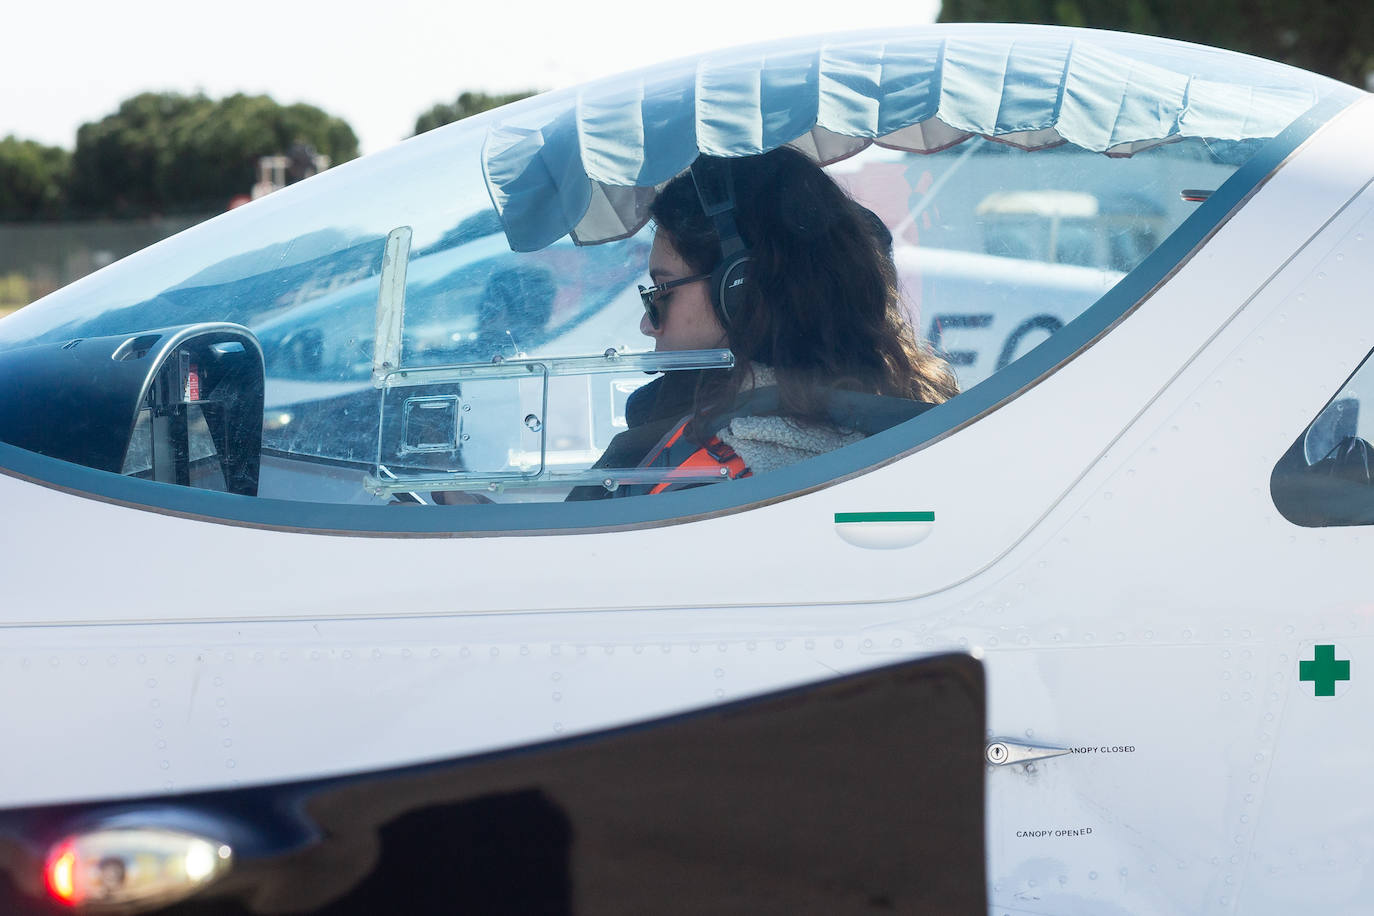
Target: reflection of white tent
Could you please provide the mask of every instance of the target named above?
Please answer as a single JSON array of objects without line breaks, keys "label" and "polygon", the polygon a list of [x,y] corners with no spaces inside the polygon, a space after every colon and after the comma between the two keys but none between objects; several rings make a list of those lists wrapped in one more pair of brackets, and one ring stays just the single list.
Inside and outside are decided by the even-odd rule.
[{"label": "reflection of white tent", "polygon": [[686,169],[699,153],[742,157],[791,143],[825,163],[839,160],[873,143],[908,151],[935,152],[979,135],[1032,150],[1067,143],[1089,150],[1122,156],[1184,136],[1232,140],[1272,137],[1314,104],[1330,82],[1289,68],[1163,40],[1068,29],[1028,31],[996,26],[931,28],[839,39],[813,39],[728,52],[599,83],[540,105],[518,106],[490,129],[483,155],[488,186],[513,249],[536,250],[569,233],[584,245],[625,236],[643,226],[656,187]]},{"label": "reflection of white tent", "polygon": [[1034,216],[1058,219],[1090,219],[1098,216],[1099,204],[1095,195],[1079,191],[1016,190],[1012,191],[996,192],[985,197],[977,206],[975,211],[979,216],[998,215]]}]

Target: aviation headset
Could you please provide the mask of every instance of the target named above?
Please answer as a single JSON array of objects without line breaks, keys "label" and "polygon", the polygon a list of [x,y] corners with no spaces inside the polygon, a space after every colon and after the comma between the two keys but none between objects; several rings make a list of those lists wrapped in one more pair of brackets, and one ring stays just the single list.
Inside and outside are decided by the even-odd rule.
[{"label": "aviation headset", "polygon": [[736,221],[732,171],[728,161],[702,156],[691,165],[692,178],[704,213],[714,224],[721,247],[721,259],[712,272],[709,281],[710,298],[722,326],[729,327],[732,316],[740,314],[744,304],[752,253],[740,236]]}]

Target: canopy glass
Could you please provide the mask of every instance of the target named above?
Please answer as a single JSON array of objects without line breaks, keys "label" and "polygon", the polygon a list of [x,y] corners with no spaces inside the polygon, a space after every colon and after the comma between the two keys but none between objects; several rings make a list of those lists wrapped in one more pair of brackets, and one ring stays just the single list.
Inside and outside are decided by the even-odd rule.
[{"label": "canopy glass", "polygon": [[[1028,388],[1043,371],[1025,360],[1111,292],[1154,286],[1265,174],[1236,173],[1295,121],[1307,132],[1365,93],[1282,65],[1158,39],[1048,28],[995,26],[926,28],[795,40],[702,56],[534,98],[436,130],[377,155],[338,167],[153,246],[0,321],[0,368],[13,398],[27,398],[37,373],[87,416],[103,407],[81,394],[109,387],[100,368],[138,352],[166,361],[160,376],[127,380],[129,415],[98,424],[129,437],[104,464],[8,438],[0,457],[11,468],[38,452],[93,467],[124,469],[63,486],[100,491],[109,479],[180,482],[182,492],[226,479],[196,466],[260,467],[256,495],[301,503],[379,506],[406,492],[478,493],[491,502],[435,521],[429,513],[383,513],[330,521],[331,528],[563,528],[661,517],[657,510],[548,504],[552,521],[500,503],[561,503],[571,488],[649,484],[653,471],[630,465],[604,475],[606,448],[633,423],[626,405],[653,372],[729,370],[729,350],[666,358],[639,331],[652,231],[645,218],[654,194],[702,153],[740,158],[790,143],[813,158],[888,229],[910,325],[949,363],[964,394],[899,427],[900,451]],[[798,465],[823,471],[773,471],[788,493],[854,473],[890,458],[859,442]],[[222,411],[237,424],[249,409],[262,411],[262,437],[225,456]],[[208,324],[242,326],[240,358],[199,331],[156,332]],[[249,392],[197,391],[200,384],[240,378],[259,363],[262,381]],[[756,479],[691,491],[737,490],[745,502],[782,496]],[[1089,341],[1137,300],[1123,291],[1113,315],[1094,309],[1102,328],[1068,336]],[[189,436],[166,474],[158,476],[158,449]],[[211,503],[202,514],[258,518],[240,503]],[[151,483],[121,501],[158,504],[168,487]],[[73,426],[73,413],[26,426],[28,436]],[[153,421],[176,409],[187,430],[172,435]],[[43,480],[66,474],[50,462],[23,472]],[[194,336],[200,349],[158,350]],[[243,365],[229,373],[206,362],[236,359]],[[122,356],[99,360],[87,352],[98,345]],[[81,372],[63,370],[73,353],[82,354]]]}]

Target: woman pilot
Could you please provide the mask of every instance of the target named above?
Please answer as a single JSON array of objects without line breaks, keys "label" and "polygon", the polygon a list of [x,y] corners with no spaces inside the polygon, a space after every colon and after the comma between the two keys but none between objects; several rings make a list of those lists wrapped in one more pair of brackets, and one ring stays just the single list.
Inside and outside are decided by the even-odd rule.
[{"label": "woman pilot", "polygon": [[[847,445],[911,417],[957,393],[955,380],[943,361],[919,345],[907,321],[890,252],[891,237],[872,213],[856,203],[817,165],[800,152],[784,147],[756,156],[732,159],[700,157],[690,171],[671,180],[650,207],[656,230],[648,266],[653,286],[640,289],[646,310],[639,329],[654,340],[656,351],[731,348],[736,359],[733,370],[672,371],[638,390],[627,407],[628,430],[612,440],[596,467],[724,468],[731,478],[766,472]],[[614,496],[655,493],[703,482],[700,476],[618,488]],[[613,495],[601,487],[579,487],[570,500]]]}]

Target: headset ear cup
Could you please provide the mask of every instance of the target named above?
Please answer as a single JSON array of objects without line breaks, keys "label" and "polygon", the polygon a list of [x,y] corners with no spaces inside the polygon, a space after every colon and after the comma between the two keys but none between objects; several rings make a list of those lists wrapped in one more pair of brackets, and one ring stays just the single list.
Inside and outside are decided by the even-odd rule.
[{"label": "headset ear cup", "polygon": [[728,327],[732,318],[740,314],[745,302],[752,256],[747,249],[725,259],[713,272],[710,281],[710,289],[712,302],[722,326]]}]

